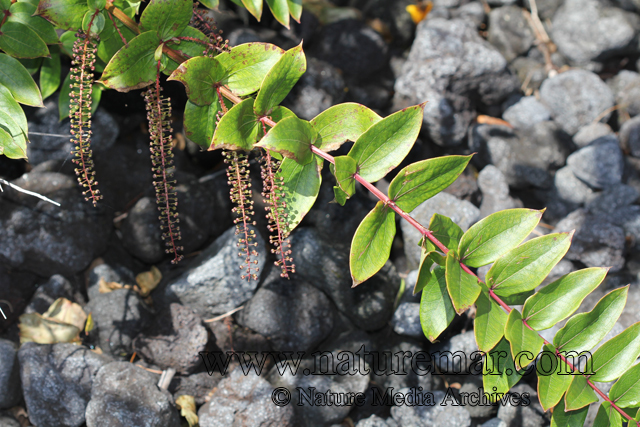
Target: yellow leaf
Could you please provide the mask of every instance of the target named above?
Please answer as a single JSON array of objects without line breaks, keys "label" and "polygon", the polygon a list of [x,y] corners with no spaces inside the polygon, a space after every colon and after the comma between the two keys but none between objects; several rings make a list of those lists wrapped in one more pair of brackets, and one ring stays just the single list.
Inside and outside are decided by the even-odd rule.
[{"label": "yellow leaf", "polygon": [[87,315],[87,320],[85,324],[84,330],[85,334],[89,334],[94,327],[94,321],[93,323],[92,313],[89,313],[88,317]]},{"label": "yellow leaf", "polygon": [[31,342],[35,342],[41,344],[52,344],[62,342],[72,342],[79,341],[79,336],[80,329],[72,325],[55,321],[54,319],[46,318],[38,313],[27,313],[20,316],[19,331],[20,329],[20,343]]},{"label": "yellow leaf", "polygon": [[116,282],[107,282],[102,278],[101,277],[98,284],[99,288],[99,293],[108,293],[114,290],[123,288],[124,286]]},{"label": "yellow leaf", "polygon": [[417,4],[409,5],[405,8],[410,15],[414,23],[417,24],[426,18],[429,13],[433,7],[433,3],[430,1],[426,1],[418,0]]},{"label": "yellow leaf", "polygon": [[199,421],[196,412],[196,406],[194,397],[189,395],[182,395],[177,398],[175,402],[177,406],[181,409],[181,414],[187,421],[190,427],[197,425]]},{"label": "yellow leaf", "polygon": [[162,278],[162,274],[159,269],[154,266],[153,265],[149,271],[141,273],[136,276],[136,281],[140,289],[140,295],[144,297],[148,296],[150,292],[157,287],[160,282]]},{"label": "yellow leaf", "polygon": [[44,318],[49,318],[58,322],[75,326],[80,331],[84,329],[87,318],[86,314],[80,305],[72,302],[64,298],[60,298],[55,301],[43,315]]}]

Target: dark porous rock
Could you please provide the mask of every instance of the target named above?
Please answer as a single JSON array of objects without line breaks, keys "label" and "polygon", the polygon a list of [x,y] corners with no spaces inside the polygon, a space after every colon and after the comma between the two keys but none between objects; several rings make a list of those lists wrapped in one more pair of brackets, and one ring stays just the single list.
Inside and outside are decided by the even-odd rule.
[{"label": "dark porous rock", "polygon": [[512,398],[504,405],[500,405],[497,417],[506,422],[507,426],[520,427],[543,427],[549,423],[548,416],[540,405],[536,391],[532,387],[525,383],[520,383],[512,388],[509,392],[522,399],[522,395],[528,394],[529,404],[525,404],[521,399],[522,404],[516,405],[512,404]]},{"label": "dark porous rock", "polygon": [[[436,213],[449,217],[465,231],[474,223],[480,219],[480,210],[470,202],[461,200],[450,194],[442,192],[427,200],[412,211],[412,218],[427,227],[432,217]],[[404,220],[401,220],[401,226],[404,242],[405,255],[410,269],[415,269],[419,267],[421,250],[418,244],[422,236],[417,230]]]},{"label": "dark porous rock", "polygon": [[567,159],[567,166],[570,168],[574,175],[595,189],[600,189],[620,183],[621,181],[624,169],[624,161],[622,152],[619,146],[616,142],[606,140],[582,148],[570,155]]},{"label": "dark porous rock", "polygon": [[17,355],[18,351],[16,344],[8,340],[0,338],[0,409],[8,409],[18,404],[21,401],[20,374]]},{"label": "dark porous rock", "polygon": [[[469,331],[454,336],[446,342],[439,343],[432,348],[431,352],[434,356],[435,362],[441,373],[464,373],[469,371],[474,361],[474,352],[478,352],[478,346],[475,340],[475,336],[473,331]],[[458,352],[467,356],[462,358],[454,356]]]},{"label": "dark porous rock", "polygon": [[[244,264],[244,258],[238,256],[240,250],[237,246],[236,228],[232,227],[219,237],[196,258],[191,263],[188,270],[168,285],[165,289],[164,298],[166,302],[177,302],[192,309],[196,314],[205,319],[228,312],[238,307],[251,298],[258,284],[258,280],[249,280],[241,278],[247,271],[239,267]],[[266,258],[265,243],[258,231],[252,228],[255,232],[254,241],[256,245],[257,256],[251,256],[251,268],[258,268],[258,278],[262,273]]]},{"label": "dark porous rock", "polygon": [[393,329],[397,334],[411,337],[421,339],[425,337],[420,321],[420,303],[416,302],[401,302],[395,312],[390,323]]},{"label": "dark porous rock", "polygon": [[[383,390],[390,388],[397,390],[407,387],[427,391],[438,388],[439,377],[431,374],[434,369],[428,356],[423,354],[425,358],[421,361],[415,356],[419,353],[424,353],[424,343],[409,338],[397,336],[387,328],[376,335],[377,346],[372,350],[366,349],[371,352],[366,360],[371,369],[371,380]],[[394,356],[400,354],[411,355],[411,358],[404,359]]]},{"label": "dark porous rock", "polygon": [[5,190],[0,205],[0,260],[11,267],[29,271],[44,277],[60,274],[70,277],[86,268],[97,255],[104,251],[112,225],[111,220],[83,199],[76,180],[72,177],[57,173],[45,172],[41,173],[31,172],[12,182],[20,187],[46,196],[61,204],[59,207],[34,197],[18,193],[12,190]]},{"label": "dark porous rock", "polygon": [[[471,418],[469,412],[463,407],[450,404],[441,405],[446,396],[444,391],[434,391],[432,394],[433,405],[413,406],[405,404],[401,406],[395,406],[391,408],[391,413],[393,418],[399,425],[404,426],[426,427],[430,426],[447,427],[467,427],[471,425]],[[412,393],[412,389],[402,389],[397,391],[406,395]],[[450,398],[448,402],[453,401]]]},{"label": "dark porous rock", "polygon": [[193,396],[197,405],[199,406],[205,404],[207,400],[207,396],[218,384],[223,377],[220,373],[215,371],[210,374],[207,372],[202,372],[196,373],[186,376],[174,376],[169,389],[177,400],[178,396],[184,395]]},{"label": "dark porous rock", "polygon": [[112,267],[111,265],[105,263],[101,263],[93,266],[88,272],[87,287],[87,292],[89,300],[93,300],[96,296],[100,294],[99,290],[100,286],[99,285],[101,280],[107,283],[112,282],[118,283],[124,286],[128,285],[132,286],[136,284],[135,277],[133,273],[125,267],[119,266]]},{"label": "dark porous rock", "polygon": [[323,239],[315,229],[304,227],[292,232],[291,239],[292,256],[296,267],[295,275],[324,292],[336,305],[338,309],[348,317],[357,327],[369,331],[379,329],[386,325],[393,313],[394,299],[400,284],[400,279],[393,265],[389,262],[375,275],[364,284],[352,289],[352,280],[349,274],[349,246],[337,245],[330,240]]},{"label": "dark porous rock", "polygon": [[145,304],[136,293],[128,289],[118,289],[107,293],[99,294],[87,304],[85,311],[92,314],[95,327],[91,332],[92,337],[97,336],[97,344],[103,351],[116,357],[131,354],[133,339],[146,328],[151,319],[151,313]]},{"label": "dark porous rock", "polygon": [[519,167],[527,167],[550,171],[558,169],[564,165],[568,155],[571,153],[571,138],[559,125],[552,121],[541,121],[518,131],[521,141],[521,146],[514,147],[518,161]]},{"label": "dark porous rock", "polygon": [[485,2],[491,6],[498,7],[508,5],[512,5],[518,2],[516,1],[518,0],[487,0],[487,2]]},{"label": "dark porous rock", "polygon": [[589,71],[578,69],[573,69],[544,81],[540,89],[541,100],[550,110],[555,121],[569,134],[573,135],[582,127],[591,123],[598,117],[605,122],[610,118],[610,112],[600,117],[604,111],[614,106],[615,102],[611,89],[595,74]]},{"label": "dark porous rock", "polygon": [[632,156],[636,157],[640,157],[640,116],[637,116],[623,123],[619,133],[621,146],[625,149],[629,151]]},{"label": "dark porous rock", "polygon": [[581,262],[589,267],[610,266],[612,272],[621,270],[624,265],[625,232],[622,227],[615,225],[608,221],[607,216],[599,215],[591,215],[584,209],[578,209],[559,222],[554,231],[559,232],[569,232],[576,229],[571,246],[566,256],[567,259]]},{"label": "dark porous rock", "polygon": [[55,301],[59,298],[65,298],[72,301],[74,300],[74,288],[67,279],[60,275],[54,275],[44,284],[39,286],[31,301],[25,310],[25,313],[32,313],[36,312],[42,314],[46,312],[54,301]]},{"label": "dark porous rock", "polygon": [[85,410],[90,399],[92,387],[97,373],[102,366],[111,362],[110,358],[96,353],[82,346],[66,343],[42,345],[29,342],[22,346],[18,354],[20,365],[20,372],[26,407],[31,422],[37,426],[82,426],[85,421]]},{"label": "dark porous rock", "polygon": [[629,206],[625,205],[621,205],[615,209],[611,209],[611,213],[601,214],[603,216],[614,225],[621,227],[624,231],[626,239],[630,244],[629,246],[635,251],[640,248],[640,206],[634,205]]},{"label": "dark porous rock", "polygon": [[635,203],[640,195],[638,191],[633,187],[623,184],[617,184],[610,187],[606,188],[601,192],[595,194],[595,197],[586,204],[586,208],[593,214],[613,214],[621,208]]},{"label": "dark porous rock", "polygon": [[128,362],[113,362],[102,367],[96,375],[91,392],[91,397],[86,410],[86,417],[87,427],[114,427],[126,425],[145,427],[180,427],[180,416],[174,405],[172,397],[168,391],[159,389],[156,385],[159,377]]},{"label": "dark porous rock", "polygon": [[384,40],[380,34],[360,21],[353,19],[344,19],[327,25],[322,28],[318,42],[315,43],[310,54],[342,70],[345,75],[365,78],[382,69],[386,64],[388,49]]},{"label": "dark porous rock", "polygon": [[411,0],[397,0],[393,1],[379,0],[371,2],[364,2],[360,1],[355,7],[361,7],[365,4],[367,18],[378,19],[383,22],[387,26],[391,41],[394,46],[408,47],[413,40],[415,29],[415,25],[406,10],[407,5],[416,4]]},{"label": "dark porous rock", "polygon": [[148,330],[148,334],[139,335],[133,342],[133,349],[149,362],[163,369],[174,368],[178,373],[185,374],[193,372],[202,362],[199,353],[205,350],[208,339],[208,334],[199,317],[194,314],[190,309],[179,304],[171,303],[168,313],[160,313],[156,318],[155,325]]},{"label": "dark porous rock", "polygon": [[615,134],[609,125],[601,122],[595,122],[587,125],[581,128],[573,137],[573,142],[578,148],[582,148],[597,141],[601,141],[601,138],[611,138],[612,140],[616,140]]},{"label": "dark porous rock", "polygon": [[618,116],[619,121],[623,115],[628,115],[631,117],[637,116],[640,112],[640,74],[636,72],[627,70],[621,70],[618,74],[607,82],[614,94],[616,100],[616,104],[619,105]]},{"label": "dark porous rock", "polygon": [[488,41],[497,48],[507,61],[510,61],[521,55],[526,53],[531,47],[535,39],[530,26],[524,16],[520,7],[515,5],[494,8],[489,15],[489,22]]},{"label": "dark porous rock", "polygon": [[509,107],[503,114],[504,119],[516,128],[524,128],[529,127],[539,122],[551,120],[550,111],[533,96],[528,96],[522,98],[516,103]]},{"label": "dark porous rock", "polygon": [[388,419],[386,420],[375,415],[371,415],[371,416],[365,419],[360,420],[356,425],[356,427],[398,427],[398,424],[392,419]]},{"label": "dark porous rock", "polygon": [[492,165],[487,165],[478,175],[478,185],[482,193],[482,202],[480,206],[480,217],[483,218],[491,214],[502,210],[523,207],[523,203],[518,200],[514,199],[510,196],[508,183],[500,170]]},{"label": "dark porous rock", "polygon": [[[486,418],[496,414],[497,409],[496,405],[473,404],[467,400],[466,405],[463,401],[462,405],[469,413],[472,418]],[[459,390],[461,397],[463,393],[468,393],[471,395],[479,393],[479,389],[481,386],[482,381],[476,381],[474,376],[475,379],[465,382]]]},{"label": "dark porous rock", "polygon": [[[257,375],[253,371],[248,375],[244,375],[240,368],[236,368],[227,377],[220,381],[209,402],[202,406],[198,412],[199,422],[200,427],[239,427],[270,426],[291,427],[298,424],[294,423],[293,416],[293,404],[278,406],[272,401],[273,386],[263,378]],[[295,391],[291,387],[292,395]]]},{"label": "dark porous rock", "polygon": [[345,83],[339,70],[328,63],[311,57],[307,58],[307,72],[303,75],[285,101],[284,105],[292,110],[300,117],[306,120],[310,120],[325,110],[334,105],[340,103],[344,99],[345,93]]},{"label": "dark porous rock", "polygon": [[215,172],[212,174],[201,177],[198,181],[203,188],[208,191],[210,197],[213,201],[215,208],[210,214],[210,220],[211,237],[216,238],[225,232],[233,225],[232,210],[232,204],[229,195],[229,187],[227,183],[228,179],[226,175],[226,168]]},{"label": "dark porous rock", "polygon": [[[70,123],[68,119],[59,121],[58,100],[56,96],[45,101],[45,108],[36,110],[29,121],[30,143],[26,149],[30,164],[36,165],[49,160],[69,160],[73,158],[72,151],[75,147],[70,141]],[[111,115],[100,107],[91,118],[92,129],[91,148],[95,155],[99,155],[110,148],[114,144],[119,132],[118,124]],[[63,135],[67,137],[35,135],[30,132],[45,133],[55,135]]]},{"label": "dark porous rock", "polygon": [[638,18],[632,14],[617,8],[607,7],[605,3],[598,0],[566,0],[553,17],[550,36],[562,54],[576,65],[587,64],[591,61],[604,59],[629,50],[630,46],[637,34]]},{"label": "dark porous rock", "polygon": [[436,18],[421,21],[418,27],[416,37],[407,60],[403,67],[401,76],[396,80],[395,87],[394,108],[398,109],[428,101],[425,107],[424,122],[426,130],[433,141],[441,145],[456,145],[463,141],[468,127],[473,117],[472,110],[476,101],[489,105],[498,104],[518,88],[517,78],[508,72],[506,60],[493,46],[479,36],[474,25],[467,20],[460,19],[448,20]]}]

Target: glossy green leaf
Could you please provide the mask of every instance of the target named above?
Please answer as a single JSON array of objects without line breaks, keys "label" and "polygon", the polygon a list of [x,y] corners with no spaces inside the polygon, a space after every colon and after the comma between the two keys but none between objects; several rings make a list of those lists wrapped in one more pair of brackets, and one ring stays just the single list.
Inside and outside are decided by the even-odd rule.
[{"label": "glossy green leaf", "polygon": [[640,321],[630,326],[618,335],[601,345],[592,355],[592,369],[596,373],[589,378],[593,381],[604,382],[613,381],[622,375],[633,363],[640,355]]},{"label": "glossy green leaf", "polygon": [[[337,199],[339,194],[346,200],[355,194],[355,180],[354,175],[356,172],[356,163],[350,156],[339,156],[334,158],[335,163],[332,167],[332,171],[335,175],[337,186],[333,188]],[[344,205],[344,201],[342,199],[337,201],[342,205]]]},{"label": "glossy green leaf", "polygon": [[[69,73],[63,82],[61,86],[60,92],[58,100],[59,117],[60,121],[61,121],[69,116],[70,88],[71,82]],[[98,84],[94,84],[92,87],[92,107],[92,113],[95,113],[99,105],[100,100],[102,92],[102,86]]]},{"label": "glossy green leaf", "polygon": [[88,9],[87,0],[44,0],[39,2],[37,7],[36,14],[46,19],[55,25],[63,29],[73,31],[77,31],[81,26],[84,15]]},{"label": "glossy green leaf", "polygon": [[35,31],[23,24],[18,22],[5,22],[0,32],[0,49],[12,56],[18,58],[33,58],[50,55],[46,44],[38,35]]},{"label": "glossy green leaf", "polygon": [[20,106],[17,102],[13,97],[9,89],[4,86],[0,85],[0,110],[7,114],[8,116],[12,118],[15,122],[26,135],[28,131],[28,124],[26,116],[24,112]]},{"label": "glossy green leaf", "polygon": [[249,98],[231,108],[224,116],[223,116],[218,125],[214,134],[210,150],[222,148],[235,150],[239,149],[247,151],[252,150],[257,139],[259,131],[261,127],[260,123],[253,112],[253,108],[254,98]]},{"label": "glossy green leaf", "polygon": [[486,283],[499,296],[507,296],[525,292],[535,289],[544,279],[555,265],[563,258],[569,248],[573,232],[569,233],[559,233],[551,234],[532,239],[512,250],[496,260],[486,276]]},{"label": "glossy green leaf", "polygon": [[[27,158],[27,141],[23,130],[19,123],[8,113],[4,110],[0,110],[0,129],[4,132],[0,136],[0,144],[2,147],[2,154],[13,159]],[[17,118],[19,122],[22,118]]]},{"label": "glossy green leaf", "polygon": [[522,320],[522,316],[518,310],[512,309],[509,315],[505,329],[505,338],[509,341],[511,348],[511,353],[518,356],[515,360],[515,364],[518,369],[526,368],[535,358],[539,352],[544,342],[543,338],[535,332],[525,326]]},{"label": "glossy green leaf", "polygon": [[609,393],[609,397],[620,407],[624,408],[640,406],[640,362],[626,371],[612,387]]},{"label": "glossy green leaf", "polygon": [[302,0],[287,0],[288,5],[291,16],[298,22],[300,22],[301,15],[302,13]]},{"label": "glossy green leaf", "polygon": [[583,375],[571,375],[571,383],[565,395],[565,406],[566,410],[576,410],[585,407],[594,402],[598,402],[598,398],[595,392],[587,383],[587,378]]},{"label": "glossy green leaf", "polygon": [[0,53],[0,83],[8,88],[15,100],[22,104],[39,107],[43,107],[41,94],[35,82],[25,67],[17,60],[5,54]]},{"label": "glossy green leaf", "polygon": [[160,41],[154,32],[150,31],[141,34],[134,38],[129,44],[118,51],[108,63],[102,75],[100,82],[109,88],[115,89],[121,92],[127,92],[131,90],[142,88],[147,86],[155,81],[157,69],[154,59],[154,53]]},{"label": "glossy green leaf", "polygon": [[571,351],[584,351],[589,350],[599,342],[612,329],[623,310],[626,303],[628,291],[628,286],[611,291],[603,297],[590,312],[577,314],[566,322],[565,326],[558,331],[554,337],[553,344],[559,350],[568,352]]},{"label": "glossy green leaf", "polygon": [[[169,48],[177,52],[186,58],[201,56],[204,50],[204,46],[198,42],[190,40],[178,40],[172,39],[165,45]],[[205,42],[209,41],[208,37],[204,35],[201,31],[188,25],[182,32],[179,37],[186,37],[190,39],[196,39]],[[169,75],[177,69],[180,64],[172,59],[168,56],[164,54],[163,58],[166,58],[167,62],[166,67],[163,71],[164,74]]]},{"label": "glossy green leaf", "polygon": [[258,116],[270,114],[273,109],[283,101],[298,80],[306,72],[306,59],[302,47],[302,43],[284,53],[268,72],[263,81],[255,101],[254,107],[254,111]]},{"label": "glossy green leaf", "polygon": [[565,406],[564,399],[561,399],[557,406],[554,409],[551,419],[551,427],[583,427],[588,413],[589,407],[587,406],[577,410],[565,412]]},{"label": "glossy green leaf", "polygon": [[312,119],[311,123],[317,131],[319,136],[319,142],[318,147],[324,151],[330,151],[337,150],[342,144],[348,140],[355,142],[362,134],[374,124],[383,119],[372,110],[360,104],[354,103],[342,103],[331,107]]},{"label": "glossy green leaf", "polygon": [[560,403],[572,380],[571,370],[561,358],[556,355],[555,348],[549,344],[544,346],[543,351],[540,355],[540,357],[536,362],[536,368],[538,379],[537,391],[541,406],[546,411]]},{"label": "glossy green leaf", "polygon": [[395,202],[400,208],[407,212],[411,212],[419,205],[451,185],[464,170],[472,156],[442,156],[414,163],[401,170],[392,181],[389,187],[389,198]]},{"label": "glossy green leaf", "polygon": [[420,306],[420,321],[424,334],[432,343],[436,341],[438,337],[449,325],[455,317],[455,311],[448,293],[445,275],[445,269],[441,267],[436,267],[433,272],[430,279],[422,291]]},{"label": "glossy green leaf", "polygon": [[447,248],[450,249],[456,250],[463,233],[462,229],[449,218],[445,216],[435,213],[430,220],[429,229],[434,237]]},{"label": "glossy green leaf", "polygon": [[289,9],[287,0],[266,0],[270,10],[278,22],[287,28],[289,28]]},{"label": "glossy green leaf", "polygon": [[407,108],[391,115],[372,125],[365,133],[360,136],[349,152],[349,156],[353,157],[358,165],[359,174],[367,181],[374,182],[382,178],[391,170],[398,166],[409,152],[416,140],[422,124],[424,104]]},{"label": "glossy green leaf", "polygon": [[157,36],[160,40],[165,41],[173,37],[179,36],[188,25],[193,13],[193,2],[190,0],[151,0],[143,12],[140,18],[140,24],[145,31],[155,31]]},{"label": "glossy green leaf", "polygon": [[[132,32],[129,28],[122,24],[120,21],[116,20],[120,34],[114,28],[113,24],[110,19],[100,35],[100,42],[98,46],[97,53],[98,58],[106,63],[108,63],[111,59],[124,45],[120,36],[121,33],[127,42],[129,42],[135,38],[136,34]],[[69,32],[64,34],[61,38],[65,37],[69,37],[68,34],[74,35]]]},{"label": "glossy green leaf", "polygon": [[506,394],[522,377],[523,372],[519,372],[515,367],[509,344],[503,337],[493,349],[489,351],[485,357],[483,364],[483,387],[490,395],[490,401],[494,402],[499,400],[495,398],[496,393]]},{"label": "glossy green leaf", "polygon": [[593,423],[592,427],[622,427],[622,419],[620,413],[612,407],[610,403],[605,401],[601,403],[596,416]]},{"label": "glossy green leaf", "polygon": [[[217,112],[221,110],[219,102],[215,102],[209,105],[199,106],[187,100],[184,115],[184,128],[186,137],[206,150],[209,148],[216,128]],[[233,105],[225,99],[225,105],[230,109]]]},{"label": "glossy green leaf", "polygon": [[199,56],[189,59],[180,65],[171,75],[167,80],[174,80],[179,81],[185,85],[187,95],[190,101],[195,104],[201,106],[207,105],[219,101],[218,95],[216,91],[217,86],[224,77],[225,73],[224,68],[213,58]]},{"label": "glossy green leaf", "polygon": [[44,57],[39,57],[41,58],[17,58],[20,63],[26,68],[29,74],[33,76],[35,74],[39,71],[42,64]]},{"label": "glossy green leaf", "polygon": [[40,86],[43,98],[45,99],[54,93],[59,88],[61,81],[61,66],[59,48],[51,46],[51,58],[45,58],[42,64],[40,75]]},{"label": "glossy green leaf", "polygon": [[413,293],[414,295],[423,290],[432,278],[433,273],[431,272],[431,268],[433,265],[433,260],[428,256],[429,252],[424,248],[422,248],[421,253],[421,259],[418,271],[418,275],[414,287]]},{"label": "glossy green leaf", "polygon": [[497,212],[484,218],[469,228],[462,238],[460,244],[459,252],[464,263],[471,267],[479,267],[493,262],[498,258],[521,243],[537,225],[541,218],[543,212],[529,209],[510,209]]},{"label": "glossy green leaf", "polygon": [[473,305],[481,292],[481,288],[476,277],[471,275],[463,270],[454,250],[450,250],[447,254],[446,259],[446,276],[447,288],[451,297],[452,301],[457,313],[460,314],[468,309],[472,305]]},{"label": "glossy green leaf", "polygon": [[87,0],[87,4],[89,9],[94,10],[103,10],[106,6],[106,0]]},{"label": "glossy green leaf", "polygon": [[262,13],[263,4],[263,0],[241,0],[245,8],[259,21],[260,21]]},{"label": "glossy green leaf", "polygon": [[384,265],[389,258],[391,247],[396,231],[394,212],[382,202],[378,202],[374,209],[366,216],[360,224],[353,238],[350,254],[350,268],[354,287],[368,279],[378,272]]},{"label": "glossy green leaf", "polygon": [[201,4],[209,9],[214,9],[218,8],[219,4],[219,0],[201,0],[200,2]]},{"label": "glossy green leaf", "polygon": [[296,117],[288,117],[277,123],[256,145],[263,148],[280,153],[283,156],[294,160],[303,165],[311,162],[312,158],[311,146],[315,141],[317,137],[316,131],[312,127],[309,122],[300,119]]},{"label": "glossy green leaf", "polygon": [[52,24],[45,19],[39,16],[33,16],[36,12],[36,6],[26,2],[17,2],[12,4],[10,9],[11,15],[7,20],[7,22],[17,22],[23,24],[32,30],[47,44],[55,44],[59,42],[58,37]]},{"label": "glossy green leaf", "polygon": [[[106,21],[104,15],[100,13],[95,16],[95,11],[88,10],[85,14],[82,24],[82,30],[86,33],[90,33],[95,35],[99,35],[101,33],[105,26]],[[88,27],[91,26],[91,29]]]},{"label": "glossy green leaf", "polygon": [[278,61],[284,53],[284,50],[272,44],[260,43],[247,43],[232,48],[230,52],[220,54],[214,58],[223,66],[226,71],[226,76],[223,82],[235,94],[239,96],[246,96],[258,90],[268,72]]},{"label": "glossy green leaf", "polygon": [[496,346],[496,345],[503,337],[508,315],[488,294],[486,289],[483,289],[476,301],[477,310],[474,322],[474,334],[480,351],[487,352]]},{"label": "glossy green leaf", "polygon": [[570,273],[564,276],[543,288],[527,300],[523,308],[523,316],[534,330],[542,330],[550,328],[557,323],[573,314],[579,307],[584,298],[592,292],[604,279],[608,270],[607,268],[588,268]]},{"label": "glossy green leaf", "polygon": [[314,155],[313,161],[305,165],[301,165],[293,160],[287,158],[283,159],[280,168],[277,173],[278,179],[283,178],[283,191],[285,195],[284,201],[286,205],[287,221],[287,226],[286,233],[289,233],[298,225],[313,206],[316,200],[320,189],[321,181],[321,172],[323,164],[323,159]]}]

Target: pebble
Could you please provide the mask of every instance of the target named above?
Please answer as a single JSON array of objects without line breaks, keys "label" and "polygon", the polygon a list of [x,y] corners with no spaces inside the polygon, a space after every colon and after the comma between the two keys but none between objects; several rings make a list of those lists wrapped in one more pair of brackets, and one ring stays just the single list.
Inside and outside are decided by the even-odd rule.
[{"label": "pebble", "polygon": [[19,350],[14,342],[0,338],[0,409],[8,409],[16,405],[20,402],[21,396],[20,374],[17,355]]},{"label": "pebble", "polygon": [[576,177],[580,179],[594,189],[601,189],[621,182],[624,168],[624,164],[623,155],[617,143],[610,141],[603,141],[601,142],[584,147],[570,155],[567,159],[567,165]]},{"label": "pebble", "polygon": [[573,137],[573,142],[578,148],[582,148],[595,142],[599,142],[603,140],[603,138],[610,138],[613,140],[617,140],[615,134],[609,125],[601,122],[595,122],[587,125],[581,128]]},{"label": "pebble", "polygon": [[621,146],[626,150],[628,150],[633,157],[640,157],[640,116],[636,116],[622,124],[619,134]]},{"label": "pebble", "polygon": [[500,51],[507,61],[511,61],[517,57],[526,53],[532,46],[535,40],[534,35],[529,24],[523,15],[521,7],[514,5],[509,5],[496,8],[491,10],[489,14],[489,22],[488,41]]},{"label": "pebble", "polygon": [[503,119],[508,122],[516,128],[524,128],[529,127],[539,122],[551,120],[550,110],[533,96],[527,96],[522,98],[516,103],[509,107],[503,114]]}]

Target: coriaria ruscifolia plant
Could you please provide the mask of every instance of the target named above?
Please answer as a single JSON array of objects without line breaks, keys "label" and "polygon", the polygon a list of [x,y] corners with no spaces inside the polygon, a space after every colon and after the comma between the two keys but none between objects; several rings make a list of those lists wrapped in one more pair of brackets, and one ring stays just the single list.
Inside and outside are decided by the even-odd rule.
[{"label": "coriaria ruscifolia plant", "polygon": [[[329,162],[335,179],[335,201],[344,206],[360,184],[380,200],[360,224],[351,243],[350,268],[354,286],[360,285],[379,271],[388,259],[396,230],[396,213],[422,234],[422,255],[415,292],[421,292],[420,317],[424,334],[434,342],[458,315],[475,305],[474,332],[480,352],[477,364],[492,401],[515,385],[528,368],[538,373],[538,397],[544,410],[552,409],[551,426],[582,426],[590,404],[602,399],[594,425],[622,426],[623,422],[640,427],[640,364],[633,365],[640,354],[640,322],[600,345],[587,359],[586,369],[578,370],[577,356],[593,349],[614,326],[626,303],[628,286],[609,291],[590,312],[573,315],[585,298],[605,279],[606,268],[587,268],[570,273],[535,291],[570,248],[572,233],[554,233],[526,240],[541,219],[542,211],[515,208],[489,215],[464,232],[448,218],[435,214],[427,227],[414,220],[409,212],[453,183],[467,165],[471,156],[448,156],[411,163],[396,174],[386,195],[373,185],[402,162],[418,137],[423,119],[423,105],[410,107],[384,118],[362,105],[350,103],[333,106],[308,122],[279,105],[305,71],[306,61],[301,45],[285,51],[267,43],[248,43],[228,49],[206,47],[216,43],[195,23],[192,0],[151,0],[136,23],[137,5],[126,1],[89,0],[85,9],[75,0],[42,0],[36,14],[75,35],[87,16],[114,18],[115,27],[104,25],[97,50],[96,69],[103,72],[98,83],[121,92],[156,85],[148,94],[151,105],[161,106],[150,122],[163,123],[155,131],[156,177],[164,173],[158,165],[169,158],[169,126],[158,88],[158,63],[161,72],[184,84],[188,99],[184,114],[185,134],[206,150],[224,149],[236,218],[243,277],[250,280],[260,276],[252,263],[257,246],[251,226],[253,210],[247,155],[255,151],[262,160],[263,191],[272,235],[271,240],[284,276],[294,272],[285,239],[311,209],[318,196],[324,162]],[[288,25],[289,14],[299,20],[300,1],[268,2],[276,19]],[[0,133],[0,147],[13,154],[6,135],[19,149],[24,132],[19,118]],[[259,17],[262,11],[262,0],[241,0],[250,12]],[[566,320],[564,325],[549,342],[538,333]],[[349,140],[355,142],[348,154],[334,158],[330,153]],[[471,270],[491,264],[484,283]],[[18,70],[12,57],[0,54],[0,62]],[[600,390],[595,383],[615,381],[608,394]],[[1,25],[0,47],[13,56],[3,44],[6,21]],[[215,7],[215,0],[208,0],[204,6]],[[63,47],[72,37],[62,35]],[[175,219],[167,209],[168,225]],[[18,102],[18,94],[6,91]],[[160,199],[171,206],[172,198]],[[29,101],[38,105],[37,96]]]}]

